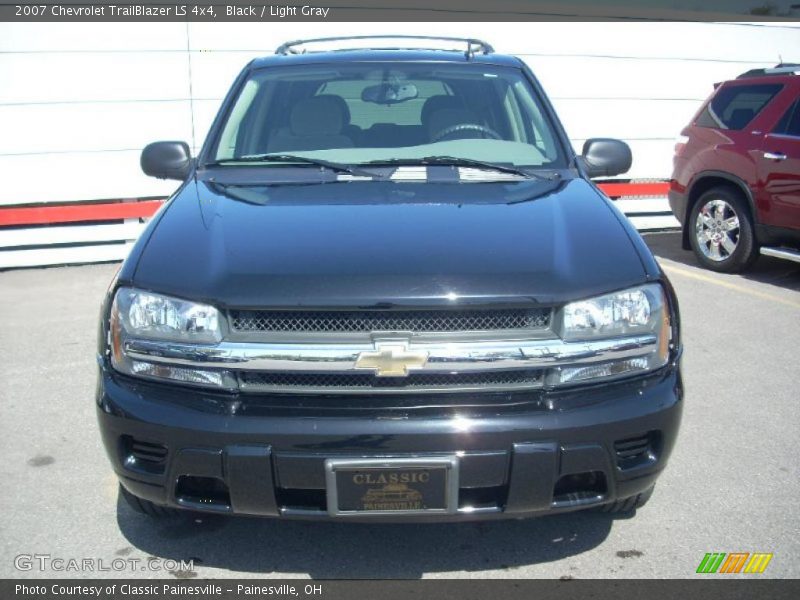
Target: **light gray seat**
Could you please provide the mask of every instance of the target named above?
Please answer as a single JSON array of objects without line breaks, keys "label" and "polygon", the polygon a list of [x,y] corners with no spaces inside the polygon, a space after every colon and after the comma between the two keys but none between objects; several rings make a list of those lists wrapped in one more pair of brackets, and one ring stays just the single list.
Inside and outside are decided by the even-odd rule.
[{"label": "light gray seat", "polygon": [[297,103],[290,113],[289,127],[278,130],[270,137],[267,152],[287,152],[307,150],[317,150],[337,148],[349,148],[354,146],[353,140],[342,133],[345,123],[344,115],[337,98],[330,95],[324,95],[305,99]]}]

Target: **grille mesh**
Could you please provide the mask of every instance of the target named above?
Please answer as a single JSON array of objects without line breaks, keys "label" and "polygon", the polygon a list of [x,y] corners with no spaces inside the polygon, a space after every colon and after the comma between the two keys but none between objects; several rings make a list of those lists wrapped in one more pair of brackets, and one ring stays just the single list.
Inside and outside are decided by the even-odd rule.
[{"label": "grille mesh", "polygon": [[461,388],[476,388],[495,389],[537,387],[541,381],[541,371],[532,369],[508,371],[495,371],[488,373],[413,373],[406,377],[378,377],[370,373],[350,373],[344,374],[244,372],[240,375],[241,379],[242,389],[254,391],[289,391],[296,389],[337,392],[359,390],[401,390],[438,389],[449,390]]},{"label": "grille mesh", "polygon": [[457,310],[385,311],[259,311],[237,310],[231,311],[231,325],[234,331],[245,332],[361,332],[384,331],[439,332],[459,332],[522,329],[540,329],[549,326],[550,310],[545,308],[530,309]]}]

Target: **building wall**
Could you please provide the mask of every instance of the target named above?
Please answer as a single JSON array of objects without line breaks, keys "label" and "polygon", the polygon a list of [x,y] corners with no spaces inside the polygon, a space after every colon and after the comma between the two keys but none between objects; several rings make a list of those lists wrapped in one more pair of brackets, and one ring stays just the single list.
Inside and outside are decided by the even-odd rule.
[{"label": "building wall", "polygon": [[[241,67],[253,57],[271,53],[283,40],[334,35],[397,34],[472,36],[490,41],[498,52],[518,55],[527,61],[544,85],[578,151],[585,139],[595,136],[619,137],[629,142],[634,152],[634,165],[627,177],[635,179],[668,179],[674,139],[712,89],[712,84],[752,68],[772,65],[782,60],[800,60],[800,37],[796,24],[641,23],[484,23],[306,24],[212,23],[104,24],[0,23],[0,172],[4,176],[0,206],[168,196],[176,184],[144,177],[138,166],[139,152],[147,142],[162,139],[186,140],[198,150],[225,93]],[[0,248],[10,248],[9,243],[0,232]]]}]

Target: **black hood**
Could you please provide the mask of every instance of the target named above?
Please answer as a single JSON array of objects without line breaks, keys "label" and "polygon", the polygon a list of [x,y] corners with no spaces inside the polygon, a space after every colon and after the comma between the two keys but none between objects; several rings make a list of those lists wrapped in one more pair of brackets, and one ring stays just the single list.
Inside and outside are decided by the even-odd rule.
[{"label": "black hood", "polygon": [[242,188],[197,181],[189,182],[168,205],[140,250],[132,284],[143,288],[231,307],[434,305],[445,303],[559,303],[646,282],[642,260],[618,214],[591,184],[579,178],[553,181],[531,180],[518,183],[442,183],[362,181]]}]

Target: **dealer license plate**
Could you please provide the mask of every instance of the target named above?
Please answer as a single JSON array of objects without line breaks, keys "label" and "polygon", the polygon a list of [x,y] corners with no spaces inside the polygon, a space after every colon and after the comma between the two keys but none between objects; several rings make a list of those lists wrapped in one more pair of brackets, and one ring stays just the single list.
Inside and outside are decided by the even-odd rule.
[{"label": "dealer license plate", "polygon": [[329,459],[325,462],[328,505],[328,512],[333,516],[378,514],[454,513],[457,509],[458,487],[458,463],[455,457],[426,459],[416,458],[408,459]]}]

